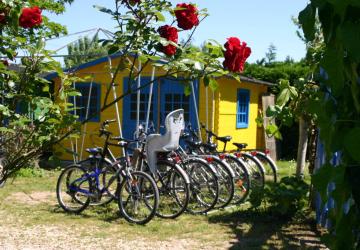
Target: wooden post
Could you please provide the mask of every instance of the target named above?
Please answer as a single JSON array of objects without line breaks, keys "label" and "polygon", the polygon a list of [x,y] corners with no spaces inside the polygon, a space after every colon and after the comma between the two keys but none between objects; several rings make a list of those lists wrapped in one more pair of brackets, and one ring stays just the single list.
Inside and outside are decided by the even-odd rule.
[{"label": "wooden post", "polygon": [[[270,118],[266,117],[266,111],[269,106],[271,106],[275,105],[275,96],[271,94],[266,94],[262,95],[262,108],[264,116],[264,127],[266,127],[269,123],[269,119]],[[274,137],[275,136],[269,137],[266,133],[264,129],[264,131],[265,145],[266,149],[270,150],[270,156],[275,162],[277,159],[277,154],[276,141]]]}]

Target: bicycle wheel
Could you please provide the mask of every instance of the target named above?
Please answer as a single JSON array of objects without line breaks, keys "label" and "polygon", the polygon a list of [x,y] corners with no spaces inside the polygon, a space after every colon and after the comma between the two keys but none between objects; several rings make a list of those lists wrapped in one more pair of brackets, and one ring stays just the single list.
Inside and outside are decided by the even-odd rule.
[{"label": "bicycle wheel", "polygon": [[265,182],[271,182],[276,183],[277,181],[277,169],[278,169],[275,162],[268,156],[264,153],[262,152],[256,151],[256,157],[262,164],[264,168],[265,172]]},{"label": "bicycle wheel", "polygon": [[103,192],[102,196],[105,198],[102,204],[107,204],[114,200],[118,201],[117,192],[116,194],[118,187],[119,183],[121,183],[121,175],[117,173],[117,169],[118,168],[113,165],[106,165],[102,170],[99,178],[103,179],[102,180]]},{"label": "bicycle wheel", "polygon": [[5,180],[3,179],[4,175],[3,168],[3,161],[4,160],[0,159],[0,188],[2,188],[5,184]]},{"label": "bicycle wheel", "polygon": [[250,192],[251,182],[251,180],[249,172],[245,165],[245,163],[241,160],[232,155],[228,154],[224,157],[226,161],[234,171],[235,172],[235,176],[234,181],[235,185],[234,196],[231,203],[237,205],[243,202],[248,196]]},{"label": "bicycle wheel", "polygon": [[59,204],[65,211],[75,213],[79,213],[85,209],[90,203],[91,189],[91,183],[87,176],[86,171],[78,165],[70,165],[62,171],[58,179],[56,188],[57,198]]},{"label": "bicycle wheel", "polygon": [[155,215],[158,207],[159,201],[159,195],[157,187],[152,177],[147,174],[143,172],[138,171],[134,171],[128,176],[124,177],[118,190],[118,201],[119,209],[121,213],[128,222],[139,224],[143,225],[149,222]]},{"label": "bicycle wheel", "polygon": [[[94,195],[90,196],[90,205],[94,206],[98,206],[105,205],[109,203],[115,199],[116,195],[116,191],[118,183],[120,183],[119,176],[114,176],[115,175],[116,170],[114,166],[113,167],[108,159],[94,158],[89,158],[78,163],[89,175],[93,176],[88,178],[91,183],[91,191]],[[97,177],[93,175],[96,172]],[[112,180],[111,183],[109,183],[109,180]]]},{"label": "bicycle wheel", "polygon": [[171,219],[175,218],[181,215],[187,208],[189,202],[190,196],[190,183],[189,178],[184,170],[182,170],[179,166],[167,161],[158,161],[157,166],[157,173],[154,177],[156,183],[159,191],[159,206],[157,211],[157,215],[162,218]]},{"label": "bicycle wheel", "polygon": [[205,160],[197,158],[191,158],[184,161],[181,165],[187,173],[190,179],[190,200],[187,209],[190,212],[194,214],[202,214],[207,212],[214,208],[218,200],[219,192],[219,185],[215,170]]},{"label": "bicycle wheel", "polygon": [[246,153],[242,153],[241,155],[242,157],[241,158],[245,164],[249,172],[251,179],[252,188],[254,189],[258,189],[260,190],[264,188],[265,182],[265,172],[264,168],[259,160],[250,154]]},{"label": "bicycle wheel", "polygon": [[218,180],[219,186],[219,195],[217,205],[216,203],[215,208],[223,208],[230,204],[234,196],[235,187],[234,183],[234,179],[235,175],[231,168],[230,167],[226,162],[224,162],[217,157],[211,156],[211,164],[214,166],[217,173]]}]

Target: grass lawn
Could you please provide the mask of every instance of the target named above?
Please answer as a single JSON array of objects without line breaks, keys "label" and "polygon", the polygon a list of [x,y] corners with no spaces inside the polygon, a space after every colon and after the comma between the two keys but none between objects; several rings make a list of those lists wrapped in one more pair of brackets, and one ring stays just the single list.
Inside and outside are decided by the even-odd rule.
[{"label": "grass lawn", "polygon": [[[92,207],[86,210],[80,215],[68,215],[57,204],[55,193],[56,181],[60,171],[44,171],[42,176],[30,177],[18,177],[13,181],[9,180],[4,188],[0,189],[0,249],[90,249],[94,248],[121,249],[231,249],[322,249],[323,247],[319,242],[319,234],[312,218],[294,221],[280,220],[262,212],[251,211],[247,209],[248,205],[215,212],[208,215],[196,216],[186,214],[174,220],[155,219],[145,226],[131,225],[118,216],[116,203],[103,207]],[[279,164],[281,175],[294,172],[288,162]]]}]

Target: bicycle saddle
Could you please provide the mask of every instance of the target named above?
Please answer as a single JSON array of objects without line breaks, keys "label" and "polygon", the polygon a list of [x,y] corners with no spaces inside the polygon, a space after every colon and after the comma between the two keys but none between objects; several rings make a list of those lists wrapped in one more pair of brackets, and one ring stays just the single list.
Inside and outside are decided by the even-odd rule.
[{"label": "bicycle saddle", "polygon": [[93,148],[87,148],[86,151],[87,152],[91,154],[96,154],[101,153],[103,149],[101,148],[103,147],[97,147]]},{"label": "bicycle saddle", "polygon": [[240,148],[240,150],[245,148],[249,145],[246,143],[235,143],[237,142],[233,143],[233,145],[235,145],[239,150]]},{"label": "bicycle saddle", "polygon": [[231,141],[232,137],[230,136],[225,136],[221,137],[216,137],[216,139],[222,141],[223,143]]}]

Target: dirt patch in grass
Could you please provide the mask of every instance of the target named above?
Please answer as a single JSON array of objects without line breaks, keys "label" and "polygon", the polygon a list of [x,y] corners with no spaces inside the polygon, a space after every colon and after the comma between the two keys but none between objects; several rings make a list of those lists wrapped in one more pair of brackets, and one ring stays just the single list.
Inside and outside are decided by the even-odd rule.
[{"label": "dirt patch in grass", "polygon": [[[70,228],[47,225],[48,226],[36,226],[24,228],[19,228],[11,226],[0,226],[0,232],[3,232],[0,236],[0,249],[222,249],[228,247],[225,245],[219,248],[204,244],[194,239],[179,239],[173,238],[165,241],[151,240],[144,238],[138,237],[134,239],[129,239],[124,235],[115,234],[110,232],[106,233],[101,233],[97,228]],[[80,234],[84,231],[88,231],[89,235]]]}]

